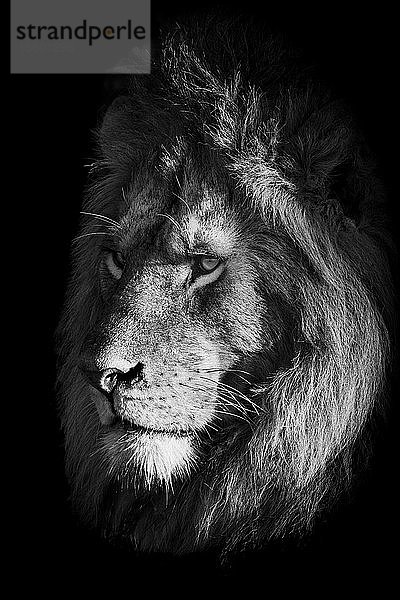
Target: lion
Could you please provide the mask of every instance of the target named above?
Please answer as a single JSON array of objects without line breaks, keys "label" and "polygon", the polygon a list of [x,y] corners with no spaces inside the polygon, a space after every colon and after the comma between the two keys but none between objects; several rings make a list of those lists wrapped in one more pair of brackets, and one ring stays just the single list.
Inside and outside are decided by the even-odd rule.
[{"label": "lion", "polygon": [[254,26],[214,19],[204,22],[182,22],[165,30],[149,76],[131,76],[124,94],[118,95],[107,109],[96,134],[97,153],[83,205],[80,230],[72,245],[72,272],[58,334],[59,410],[65,437],[66,467],[73,505],[83,521],[109,539],[125,541],[137,550],[178,554],[213,549],[228,553],[262,547],[274,540],[303,537],[353,488],[373,453],[373,425],[385,412],[391,358],[393,309],[390,268],[392,242],[387,231],[384,188],[375,174],[375,164],[350,110],[309,71],[279,37],[264,34]]}]

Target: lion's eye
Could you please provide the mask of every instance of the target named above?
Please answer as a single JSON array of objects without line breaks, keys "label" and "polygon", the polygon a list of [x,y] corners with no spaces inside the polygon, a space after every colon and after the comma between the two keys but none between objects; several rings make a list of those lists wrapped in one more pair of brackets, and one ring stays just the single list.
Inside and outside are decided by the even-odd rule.
[{"label": "lion's eye", "polygon": [[204,256],[200,256],[196,261],[199,268],[201,272],[206,273],[210,273],[214,271],[220,264],[221,263],[220,259],[219,259],[215,257]]},{"label": "lion's eye", "polygon": [[190,282],[190,287],[192,291],[197,288],[207,285],[217,280],[225,269],[225,262],[218,257],[207,255],[198,255],[193,257],[192,262],[192,272]]},{"label": "lion's eye", "polygon": [[110,273],[117,279],[121,277],[125,264],[124,258],[121,252],[117,251],[109,251],[106,256],[105,263]]}]

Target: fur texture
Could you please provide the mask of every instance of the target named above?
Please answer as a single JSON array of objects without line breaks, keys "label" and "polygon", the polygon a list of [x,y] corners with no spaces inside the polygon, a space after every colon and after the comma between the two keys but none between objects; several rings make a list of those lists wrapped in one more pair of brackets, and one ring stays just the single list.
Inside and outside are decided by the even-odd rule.
[{"label": "fur texture", "polygon": [[[140,549],[184,552],[216,546],[228,550],[260,546],[272,538],[308,532],[320,512],[330,508],[364,466],[371,451],[370,426],[383,411],[390,350],[392,307],[388,254],[391,249],[384,222],[384,194],[365,145],[347,110],[320,83],[311,83],[281,42],[240,24],[214,21],[178,25],[165,33],[151,76],[132,78],[128,94],[117,99],[106,113],[98,133],[98,155],[84,204],[81,231],[73,247],[73,269],[59,334],[59,385],[60,409],[66,442],[66,462],[75,506],[85,520],[108,536],[124,537]],[[89,383],[85,373],[117,367],[125,373],[139,363],[142,379],[119,382],[111,398]],[[206,274],[198,260],[219,260],[216,270]]]}]

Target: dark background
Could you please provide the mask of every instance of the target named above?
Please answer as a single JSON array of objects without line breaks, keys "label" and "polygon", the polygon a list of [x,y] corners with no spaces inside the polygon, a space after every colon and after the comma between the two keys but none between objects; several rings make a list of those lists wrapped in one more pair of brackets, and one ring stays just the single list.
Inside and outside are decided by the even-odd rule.
[{"label": "dark background", "polygon": [[[55,411],[53,334],[59,317],[69,262],[69,243],[76,230],[81,196],[87,173],[85,167],[93,155],[92,131],[105,100],[104,82],[101,76],[77,75],[15,75],[11,77],[12,116],[10,122],[12,137],[9,172],[4,174],[12,215],[2,223],[12,242],[3,252],[3,279],[13,274],[13,302],[19,314],[10,324],[18,323],[16,344],[11,351],[16,372],[12,379],[12,394],[3,411],[3,420],[11,425],[11,440],[7,446],[15,460],[11,476],[6,478],[6,495],[17,514],[11,520],[13,533],[11,546],[12,566],[18,568],[14,586],[59,593],[69,586],[79,594],[83,586],[94,586],[101,591],[126,589],[133,594],[145,588],[184,591],[214,590],[219,581],[225,586],[236,579],[261,583],[263,593],[314,588],[322,583],[326,591],[346,589],[369,590],[377,584],[382,595],[394,577],[394,561],[399,539],[395,530],[397,503],[395,490],[394,413],[379,442],[376,463],[352,502],[318,530],[311,544],[298,548],[269,549],[261,555],[238,559],[230,568],[218,572],[210,555],[174,559],[169,557],[137,557],[109,546],[76,524],[68,505],[68,488],[63,475],[63,441]],[[398,154],[395,150],[398,103],[396,84],[397,22],[393,13],[381,3],[350,8],[350,3],[284,4],[282,8],[251,0],[241,8],[264,19],[267,25],[287,33],[319,67],[324,76],[351,105],[379,161],[379,168],[388,190],[395,235],[397,231],[396,215]],[[191,8],[190,3],[153,1],[153,29],[165,18]],[[211,1],[201,6],[214,6]]]}]

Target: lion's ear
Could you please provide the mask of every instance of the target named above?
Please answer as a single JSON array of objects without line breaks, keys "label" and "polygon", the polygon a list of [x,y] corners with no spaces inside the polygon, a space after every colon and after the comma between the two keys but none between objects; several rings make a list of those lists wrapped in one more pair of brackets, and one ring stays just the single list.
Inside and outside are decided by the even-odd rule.
[{"label": "lion's ear", "polygon": [[114,100],[105,113],[102,123],[98,131],[98,142],[101,153],[105,159],[114,162],[123,161],[126,156],[131,154],[132,150],[132,142],[134,138],[133,113],[133,109],[131,99],[127,96],[120,96]]},{"label": "lion's ear", "polygon": [[[313,199],[312,204],[316,202],[320,208],[324,203],[326,207],[337,205],[346,217],[358,223],[363,207],[366,191],[360,184],[374,169],[374,162],[365,147],[364,141],[347,109],[339,103],[332,102],[316,109],[300,127],[290,132],[286,150],[290,158],[286,167],[287,178],[293,182],[301,192]],[[319,197],[321,202],[316,201]]]}]

